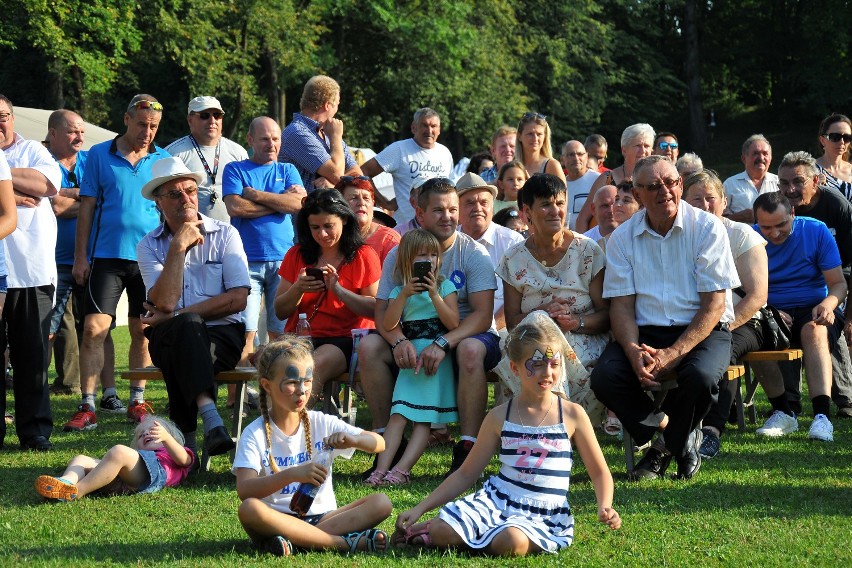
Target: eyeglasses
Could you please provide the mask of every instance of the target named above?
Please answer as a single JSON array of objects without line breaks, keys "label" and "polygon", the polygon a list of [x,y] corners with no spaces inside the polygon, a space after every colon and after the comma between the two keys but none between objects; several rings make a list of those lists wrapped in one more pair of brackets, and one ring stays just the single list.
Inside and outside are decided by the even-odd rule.
[{"label": "eyeglasses", "polygon": [[139,100],[129,105],[127,110],[130,111],[131,109],[144,110],[153,110],[159,112],[163,112],[163,106],[158,102],[146,100]]},{"label": "eyeglasses", "polygon": [[72,187],[78,187],[78,181],[75,173],[73,170],[69,170],[67,176],[68,182],[72,184],[71,188]]},{"label": "eyeglasses", "polygon": [[661,150],[665,150],[669,148],[674,149],[678,149],[680,145],[676,142],[666,142],[664,141],[659,143],[659,147]]},{"label": "eyeglasses", "polygon": [[848,144],[852,143],[852,134],[830,133],[826,133],[828,134],[823,134],[823,137],[831,141],[836,143],[842,141]]},{"label": "eyeglasses", "polygon": [[546,115],[541,114],[536,112],[527,112],[523,115],[522,120],[526,120],[535,119],[546,121],[547,118]]},{"label": "eyeglasses", "polygon": [[672,178],[664,179],[645,185],[634,183],[634,187],[641,190],[642,189],[655,193],[660,191],[663,186],[670,190],[674,188],[682,179],[678,177],[676,178]]},{"label": "eyeglasses", "polygon": [[195,112],[194,114],[198,116],[202,120],[207,121],[211,116],[215,119],[218,120],[222,119],[225,113],[221,111],[216,111],[208,112]]},{"label": "eyeglasses", "polygon": [[[326,206],[333,204],[344,205],[348,210],[348,206],[339,197],[335,195],[321,194],[317,197],[314,192],[302,198],[301,203],[304,209],[314,205]],[[329,190],[334,193],[338,193],[337,191]]]},{"label": "eyeglasses", "polygon": [[342,183],[350,183],[356,180],[370,181],[370,178],[366,176],[354,176],[344,175],[339,178]]},{"label": "eyeglasses", "polygon": [[189,188],[183,191],[177,190],[171,190],[167,192],[163,193],[162,192],[157,195],[159,197],[166,197],[172,200],[176,201],[182,198],[183,194],[184,195],[191,197],[197,194],[198,188]]},{"label": "eyeglasses", "polygon": [[778,184],[780,189],[786,189],[792,186],[798,188],[804,188],[810,178],[798,177],[791,180],[779,179]]},{"label": "eyeglasses", "polygon": [[12,113],[0,113],[0,123],[4,123],[10,121],[12,117]]}]

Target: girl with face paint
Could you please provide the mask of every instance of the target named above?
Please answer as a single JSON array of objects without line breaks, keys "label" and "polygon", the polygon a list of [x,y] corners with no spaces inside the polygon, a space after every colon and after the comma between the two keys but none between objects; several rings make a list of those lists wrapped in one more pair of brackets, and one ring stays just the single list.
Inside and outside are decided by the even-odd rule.
[{"label": "girl with face paint", "polygon": [[[506,345],[512,370],[521,380],[520,392],[506,403],[495,407],[485,418],[473,449],[461,467],[420,503],[397,518],[393,544],[411,544],[478,551],[497,556],[518,556],[544,552],[555,553],[572,543],[574,523],[567,497],[574,447],[578,449],[594,486],[598,509],[598,520],[614,530],[621,526],[621,518],[612,506],[613,482],[587,414],[582,407],[554,394],[551,389],[564,380],[563,365],[577,358],[561,331],[544,311],[531,312],[510,334]],[[495,453],[502,463],[499,475],[491,477],[480,490],[462,499],[452,501],[475,484]],[[437,518],[422,523],[416,523],[423,514],[443,505]]]},{"label": "girl with face paint", "polygon": [[[349,459],[356,449],[372,453],[384,451],[384,441],[381,436],[350,425],[337,417],[305,409],[312,387],[314,365],[312,344],[306,339],[285,334],[264,348],[257,360],[261,415],[245,429],[238,443],[232,470],[237,477],[237,492],[242,502],[239,508],[239,519],[255,547],[278,556],[288,556],[297,548],[304,550],[383,551],[387,545],[387,535],[374,527],[390,515],[393,506],[384,494],[371,494],[338,509],[332,486],[331,469],[310,460],[325,444],[333,449],[335,454]],[[305,516],[299,518],[290,507],[300,483],[311,483],[319,487],[315,498]]]}]

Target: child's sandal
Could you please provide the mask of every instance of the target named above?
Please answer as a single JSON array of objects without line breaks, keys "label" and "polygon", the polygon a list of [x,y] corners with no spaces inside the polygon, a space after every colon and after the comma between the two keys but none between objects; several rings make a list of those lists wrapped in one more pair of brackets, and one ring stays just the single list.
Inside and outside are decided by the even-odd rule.
[{"label": "child's sandal", "polygon": [[368,478],[364,480],[364,484],[372,487],[376,487],[380,486],[385,485],[385,477],[389,472],[376,469],[372,472]]},{"label": "child's sandal", "polygon": [[394,468],[384,476],[384,485],[397,486],[406,485],[410,483],[410,470],[408,473],[397,468]]},{"label": "child's sandal", "polygon": [[[359,532],[352,532],[342,536],[349,547],[349,554],[357,552],[359,543],[364,540],[366,547],[364,552],[384,552],[388,544],[388,535],[383,531],[375,528]],[[384,547],[380,549],[378,547],[379,544],[384,544]],[[381,539],[381,542],[377,542]]]},{"label": "child's sandal", "polygon": [[263,540],[257,548],[262,551],[278,557],[284,557],[289,556],[295,553],[295,549],[288,539],[279,535],[277,535]]},{"label": "child's sandal", "polygon": [[[420,523],[418,528],[409,527],[401,534],[395,533],[392,540],[395,547],[403,548],[407,546],[412,546],[431,547],[432,543],[430,533],[431,520],[424,523]],[[415,538],[419,538],[419,542],[413,542]]]},{"label": "child's sandal", "polygon": [[46,498],[65,501],[75,500],[78,494],[78,489],[77,485],[68,482],[60,478],[44,475],[40,475],[35,482],[35,489],[40,495]]}]

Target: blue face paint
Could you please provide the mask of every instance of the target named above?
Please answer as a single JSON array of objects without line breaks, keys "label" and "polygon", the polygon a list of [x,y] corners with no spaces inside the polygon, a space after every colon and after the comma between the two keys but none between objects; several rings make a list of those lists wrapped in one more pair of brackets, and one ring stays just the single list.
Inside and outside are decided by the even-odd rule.
[{"label": "blue face paint", "polygon": [[562,354],[553,352],[552,347],[548,346],[543,353],[538,349],[535,350],[533,354],[525,363],[525,368],[527,369],[529,378],[535,375],[535,367],[537,363],[543,363],[548,364],[551,362],[558,362]]},{"label": "blue face paint", "polygon": [[279,387],[282,392],[295,391],[303,392],[311,390],[312,380],[312,367],[307,365],[305,372],[305,376],[301,378],[299,369],[291,364],[285,368],[284,377]]}]

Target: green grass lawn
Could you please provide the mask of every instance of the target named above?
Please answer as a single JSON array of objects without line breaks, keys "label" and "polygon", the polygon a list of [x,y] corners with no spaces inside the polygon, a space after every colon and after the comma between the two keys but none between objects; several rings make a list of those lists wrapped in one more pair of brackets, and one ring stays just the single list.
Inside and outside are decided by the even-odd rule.
[{"label": "green grass lawn", "polygon": [[[733,429],[723,437],[723,455],[705,463],[696,478],[688,482],[665,480],[639,484],[627,483],[622,445],[616,439],[600,435],[603,450],[615,478],[615,505],[625,521],[621,531],[609,531],[597,522],[593,489],[579,458],[575,466],[570,500],[576,516],[575,545],[558,555],[520,559],[511,564],[523,566],[687,566],[691,565],[772,566],[843,566],[852,561],[852,421],[835,420],[835,442],[828,444],[807,441],[810,418],[802,418],[799,433],[777,441],[757,439],[751,426],[742,434]],[[252,552],[236,517],[238,502],[227,456],[213,458],[211,471],[191,478],[184,486],[148,495],[86,499],[72,503],[46,503],[33,491],[33,482],[40,473],[58,474],[75,453],[100,456],[115,443],[128,443],[132,428],[122,417],[101,415],[97,430],[81,434],[62,433],[61,427],[78,402],[76,397],[54,397],[54,451],[44,454],[19,452],[13,426],[0,453],[0,566],[26,565],[79,566],[97,563],[118,565],[261,566],[277,560]],[[364,555],[345,557],[329,553],[301,554],[285,561],[296,566],[368,566],[505,565],[510,562],[452,553],[392,551],[383,556]],[[414,505],[437,485],[450,460],[448,447],[426,454],[414,470],[415,481],[408,487],[386,489],[398,513]],[[360,484],[358,474],[369,466],[370,456],[357,452],[352,460],[337,459],[334,466],[336,494],[340,503],[348,502],[371,491]],[[127,328],[119,328],[116,332],[117,371],[126,368]],[[166,395],[163,383],[152,383],[146,396],[158,411],[165,407]],[[358,425],[367,426],[368,415],[362,404]],[[127,384],[119,380],[119,392],[126,401]],[[391,533],[395,514],[381,526]],[[759,400],[759,413],[769,408],[764,397]],[[496,472],[496,459],[488,471]]]}]

